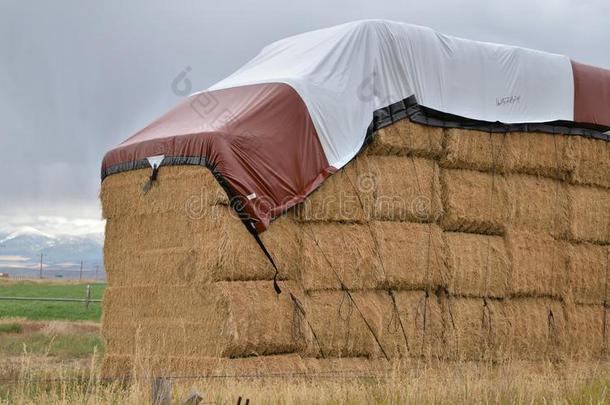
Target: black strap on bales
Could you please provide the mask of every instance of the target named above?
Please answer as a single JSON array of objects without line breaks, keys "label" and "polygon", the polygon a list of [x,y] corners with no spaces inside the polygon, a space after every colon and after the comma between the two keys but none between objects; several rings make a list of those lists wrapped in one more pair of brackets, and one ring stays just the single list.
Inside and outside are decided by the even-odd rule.
[{"label": "black strap on bales", "polygon": [[277,282],[277,278],[279,274],[278,268],[272,257],[264,244],[261,239],[254,225],[254,223],[251,219],[243,220],[242,221],[246,226],[251,235],[252,235],[274,269],[275,273],[273,279],[273,286],[275,291],[278,296],[282,292]]},{"label": "black strap on bales", "polygon": [[278,296],[282,292],[277,282],[277,278],[279,274],[278,268],[271,255],[264,244],[259,235],[254,224],[254,220],[245,212],[243,204],[236,197],[231,200],[231,205],[238,214],[242,222],[248,231],[253,237],[257,243],[259,247],[263,252],[275,271],[273,279],[273,286],[275,291]]},{"label": "black strap on bales", "polygon": [[303,318],[307,324],[318,347],[321,357],[326,358],[323,351],[322,346],[315,331],[313,327],[307,318],[305,310],[302,304],[298,298],[291,292],[289,292],[292,301],[295,308],[298,312],[302,314]]},{"label": "black strap on bales", "polygon": [[159,168],[158,164],[153,164],[152,169],[152,171],[147,182],[143,185],[142,190],[142,194],[147,194],[150,189],[151,189],[153,184],[157,179]]}]

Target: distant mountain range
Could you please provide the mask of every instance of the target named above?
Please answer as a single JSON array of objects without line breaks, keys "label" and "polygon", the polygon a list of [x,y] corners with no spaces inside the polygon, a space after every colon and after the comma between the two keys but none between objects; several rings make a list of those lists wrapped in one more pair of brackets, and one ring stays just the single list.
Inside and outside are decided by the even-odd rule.
[{"label": "distant mountain range", "polygon": [[83,266],[89,271],[97,266],[102,267],[103,234],[69,235],[50,235],[32,227],[27,226],[18,228],[9,233],[0,233],[0,272],[7,272],[14,274],[20,270],[38,270],[40,263],[40,255],[43,254],[43,271],[55,271],[73,272],[80,269],[80,262],[83,261]]}]

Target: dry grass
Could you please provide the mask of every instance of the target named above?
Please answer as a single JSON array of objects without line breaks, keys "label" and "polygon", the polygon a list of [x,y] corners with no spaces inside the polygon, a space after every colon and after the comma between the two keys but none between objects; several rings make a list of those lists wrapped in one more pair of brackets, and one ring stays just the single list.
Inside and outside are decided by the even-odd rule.
[{"label": "dry grass", "polygon": [[[484,362],[449,362],[428,361],[385,367],[387,371],[377,377],[363,372],[339,374],[320,373],[306,376],[265,375],[242,377],[212,378],[172,379],[173,402],[177,403],[192,391],[200,392],[204,403],[236,403],[239,397],[250,399],[250,403],[274,404],[311,404],[364,403],[387,404],[412,403],[492,403],[515,404],[546,403],[605,403],[609,400],[610,370],[606,362],[533,363],[508,361],[497,365]],[[14,384],[0,384],[1,404],[32,404],[36,403],[57,404],[87,403],[106,404],[138,404],[151,402],[151,375],[144,373],[124,381],[103,381],[93,367],[85,367],[79,371],[59,368],[52,374],[53,380],[44,381],[40,377],[51,376],[34,372],[31,359],[26,356],[14,366],[18,377]],[[245,375],[242,371],[233,375]]]}]

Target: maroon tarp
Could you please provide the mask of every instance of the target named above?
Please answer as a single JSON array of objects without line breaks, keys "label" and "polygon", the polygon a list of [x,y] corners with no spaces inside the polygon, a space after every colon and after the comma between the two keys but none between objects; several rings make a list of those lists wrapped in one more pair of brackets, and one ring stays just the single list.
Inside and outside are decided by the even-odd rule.
[{"label": "maroon tarp", "polygon": [[[329,165],[306,107],[299,95],[288,85],[276,83],[266,83],[200,93],[192,96],[151,124],[128,139],[115,149],[107,153],[102,164],[102,173],[111,173],[129,169],[120,166],[144,160],[147,156],[164,155],[168,158],[195,158],[187,164],[197,164],[202,157],[229,185],[234,195],[242,197],[246,211],[256,222],[258,232],[264,231],[272,219],[302,200],[336,169]],[[162,170],[159,175],[162,180]]]},{"label": "maroon tarp", "polygon": [[593,124],[610,127],[610,70],[608,70],[572,61],[572,67],[574,78],[574,122]]}]

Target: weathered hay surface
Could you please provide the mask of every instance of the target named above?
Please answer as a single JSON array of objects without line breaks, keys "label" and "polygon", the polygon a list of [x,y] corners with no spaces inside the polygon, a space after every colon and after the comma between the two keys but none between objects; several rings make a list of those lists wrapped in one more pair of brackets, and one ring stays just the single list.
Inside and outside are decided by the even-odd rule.
[{"label": "weathered hay surface", "polygon": [[448,289],[451,295],[481,297],[504,297],[509,293],[510,265],[503,237],[475,234],[445,232],[443,235],[446,245],[449,274]]},{"label": "weathered hay surface", "polygon": [[441,160],[441,164],[443,168],[466,169],[502,173],[506,171],[506,151],[505,144],[507,135],[498,133],[491,133],[479,131],[452,128],[446,129],[445,146],[445,154]]},{"label": "weathered hay surface", "polygon": [[569,230],[569,207],[567,195],[567,186],[560,181],[545,178],[526,175],[511,175],[507,177],[510,200],[510,225],[515,228],[536,232],[546,232],[556,237],[567,237]]},{"label": "weathered hay surface", "polygon": [[544,133],[532,132],[511,132],[506,135],[506,165],[508,170],[512,172],[546,176],[559,179],[564,179],[573,172],[576,158],[573,144],[569,141],[575,136],[561,135],[556,135]]},{"label": "weathered hay surface", "polygon": [[234,357],[295,352],[299,350],[302,342],[294,338],[294,306],[289,294],[277,295],[269,282],[256,281],[252,282],[222,282],[200,286],[183,285],[163,288],[153,287],[110,287],[104,298],[104,309],[103,334],[107,342],[110,353],[131,354],[138,349],[148,355]]},{"label": "weathered hay surface", "polygon": [[500,348],[500,352],[505,354],[509,358],[515,358],[536,360],[543,359],[557,359],[566,351],[567,325],[564,310],[560,301],[548,299],[524,298],[504,301],[502,305],[503,313],[499,314],[500,320],[494,323],[498,330],[496,334],[496,346]]},{"label": "weathered hay surface", "polygon": [[435,161],[411,157],[383,156],[362,156],[358,157],[343,170],[332,176],[304,202],[295,209],[296,217],[302,221],[364,222],[373,219],[402,221],[431,222],[440,216],[441,210],[439,175],[439,170]]},{"label": "weathered hay surface", "polygon": [[372,228],[378,247],[387,287],[395,289],[428,289],[446,285],[447,281],[447,273],[445,251],[441,230],[436,224],[425,224],[390,222],[372,222]]},{"label": "weathered hay surface", "polygon": [[596,243],[610,243],[610,189],[604,189],[592,187],[572,186],[568,186],[568,200],[570,204],[571,238],[576,241],[588,241]]},{"label": "weathered hay surface", "polygon": [[610,270],[610,245],[602,246],[585,243],[583,244],[569,244],[567,252],[568,256],[568,284],[566,290],[566,300],[581,304],[602,304],[605,302],[610,302],[609,284]]},{"label": "weathered hay surface", "polygon": [[[442,309],[437,296],[428,292],[420,291],[395,291],[394,294],[396,305],[393,309],[398,312],[399,317],[393,314],[386,328],[382,333],[382,340],[384,345],[393,357],[406,357],[404,356],[427,358],[438,358],[444,347],[444,329]],[[406,344],[404,338],[406,334]]]},{"label": "weathered hay surface", "polygon": [[305,290],[341,289],[341,281],[351,290],[370,289],[378,288],[384,284],[385,277],[375,244],[371,227],[365,224],[314,223],[316,224],[304,224],[302,232],[302,255],[303,259],[300,265],[300,279]]},{"label": "weathered hay surface", "polygon": [[366,221],[371,217],[372,201],[364,199],[363,193],[370,192],[373,180],[365,176],[359,177],[358,168],[361,157],[357,158],[338,172],[331,176],[303,202],[295,207],[291,212],[299,221],[322,221],[355,222],[361,223]]},{"label": "weathered hay surface", "polygon": [[431,158],[435,158],[441,155],[443,149],[442,145],[443,141],[443,129],[441,128],[423,125],[412,122],[407,119],[398,121],[390,126],[380,129],[374,133],[372,143],[366,148],[366,153],[370,155],[399,155],[401,156],[412,155]]},{"label": "weathered hay surface", "polygon": [[444,170],[441,173],[442,196],[444,209],[444,214],[441,220],[441,224],[444,229],[454,231],[475,232],[489,234],[501,234],[508,219],[509,197],[507,183],[504,176],[469,170]]},{"label": "weathered hay surface", "polygon": [[391,359],[411,357],[436,357],[443,347],[443,320],[440,306],[436,295],[421,291],[393,291],[391,296],[388,291],[351,292],[355,305],[350,299],[346,292],[332,291],[312,292],[308,297],[306,307],[307,318],[311,323],[318,340],[316,341],[309,330],[304,330],[308,346],[303,354],[307,356],[320,357],[322,352],[325,357],[348,357],[385,358],[384,353]]},{"label": "weathered hay surface", "polygon": [[112,175],[103,181],[101,196],[106,228],[105,263],[109,284],[104,300],[103,333],[107,344],[103,370],[104,376],[149,372],[159,375],[211,374],[216,373],[255,374],[297,372],[387,369],[384,353],[394,362],[410,358],[450,360],[559,360],[566,356],[597,358],[606,355],[610,266],[610,144],[581,137],[532,133],[496,133],[427,127],[404,120],[378,131],[367,149],[286,216],[275,220],[261,237],[278,265],[283,293],[277,296],[271,284],[274,272],[261,250],[228,206],[227,196],[207,168],[196,166],[161,167],[158,180],[145,196],[140,192],[151,171],[147,169]]},{"label": "weathered hay surface", "polygon": [[576,154],[575,163],[575,169],[570,177],[570,181],[577,184],[589,185],[610,188],[610,142],[606,141],[578,136],[572,136],[570,139]]},{"label": "weathered hay surface", "polygon": [[445,299],[445,306],[446,345],[444,357],[448,359],[461,361],[468,360],[479,360],[483,359],[488,351],[488,329],[490,328],[488,316],[484,306],[484,300],[479,298],[456,298],[450,297]]},{"label": "weathered hay surface", "polygon": [[[126,285],[155,284],[231,280],[272,280],[274,270],[250,234],[228,206],[216,206],[206,217],[200,218],[168,214],[153,216],[138,216],[106,220],[106,240],[104,248],[105,266],[110,284]],[[264,233],[261,238],[271,251],[284,277],[295,276],[300,258],[300,231],[297,223],[290,218],[282,217],[272,223],[268,232]]]},{"label": "weathered hay surface", "polygon": [[[102,184],[100,196],[102,201],[102,215],[105,219],[143,215],[153,215],[171,212],[175,214],[188,213],[195,213],[201,217],[207,215],[208,207],[218,205],[228,205],[228,197],[209,170],[202,166],[164,166],[159,169],[158,179],[146,195],[142,194],[142,186],[148,181],[150,174],[150,169],[136,170],[114,174],[105,178]],[[189,187],[183,186],[189,183]]]},{"label": "weathered hay surface", "polygon": [[562,298],[565,294],[567,275],[566,242],[558,241],[546,234],[522,232],[510,229],[507,233],[507,245],[509,258],[511,263],[510,286],[512,296],[544,296]]},{"label": "weathered hay surface", "polygon": [[568,305],[566,308],[566,318],[568,319],[567,338],[567,354],[572,357],[583,358],[599,358],[606,354],[607,350],[607,324],[605,319],[607,315],[603,305]]},{"label": "weathered hay surface", "polygon": [[373,187],[368,191],[364,186],[361,188],[365,194],[371,194],[374,202],[373,211],[373,217],[378,220],[426,222],[433,222],[440,216],[442,209],[440,195],[439,168],[435,161],[411,157],[369,157],[361,161],[359,174],[360,184],[365,184],[367,179],[372,180]]},{"label": "weathered hay surface", "polygon": [[[323,352],[325,357],[382,357],[383,353],[376,342],[375,337],[379,338],[382,334],[385,326],[390,323],[393,312],[389,294],[384,291],[351,292],[354,302],[352,302],[345,291],[318,291],[309,294],[305,308],[308,318],[317,337],[317,342],[308,330],[303,331],[307,334],[308,345],[303,354],[307,357],[321,357]],[[373,335],[367,324],[373,329]]]}]

